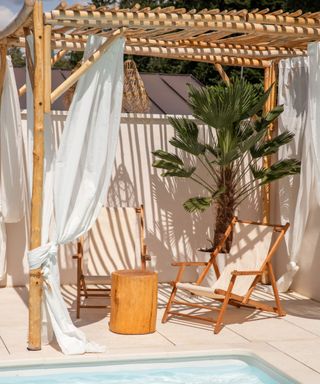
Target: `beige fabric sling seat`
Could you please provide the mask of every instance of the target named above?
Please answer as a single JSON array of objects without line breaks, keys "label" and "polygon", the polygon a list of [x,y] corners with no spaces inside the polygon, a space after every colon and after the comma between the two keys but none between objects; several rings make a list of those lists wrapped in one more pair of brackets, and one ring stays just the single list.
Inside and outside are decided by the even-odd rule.
[{"label": "beige fabric sling seat", "polygon": [[111,273],[116,270],[127,269],[138,269],[145,266],[146,260],[146,247],[144,241],[144,214],[143,205],[137,208],[127,207],[103,207],[95,223],[88,233],[78,240],[78,253],[72,257],[77,259],[77,318],[80,318],[80,308],[105,308],[107,305],[90,305],[82,302],[82,298],[110,296],[111,284]]},{"label": "beige fabric sling seat", "polygon": [[[174,263],[171,265],[180,266],[176,280],[163,317],[163,322],[166,322],[169,314],[174,315],[190,317],[194,317],[215,323],[214,332],[218,333],[221,328],[223,316],[228,304],[239,306],[243,305],[277,313],[281,316],[285,315],[284,311],[281,309],[279,297],[273,272],[271,263],[271,259],[283,238],[289,226],[288,222],[285,226],[277,225],[267,225],[255,222],[241,221],[235,217],[230,224],[220,244],[211,254],[209,262],[188,262]],[[187,314],[171,310],[172,305],[176,304],[209,309],[216,309],[216,307],[212,307],[187,301],[176,301],[175,297],[178,289],[186,291],[198,296],[210,298],[223,302],[216,322],[206,317]],[[276,307],[272,307],[265,304],[250,299],[251,294],[259,281],[265,270],[268,270],[276,302]],[[226,257],[226,265],[221,274],[217,265],[216,258],[218,254],[233,229],[233,239],[231,248],[229,253]],[[203,266],[204,269],[196,282],[192,284],[180,282],[184,269],[189,266]],[[201,284],[212,266],[217,274],[217,281],[210,287],[201,286]]]}]

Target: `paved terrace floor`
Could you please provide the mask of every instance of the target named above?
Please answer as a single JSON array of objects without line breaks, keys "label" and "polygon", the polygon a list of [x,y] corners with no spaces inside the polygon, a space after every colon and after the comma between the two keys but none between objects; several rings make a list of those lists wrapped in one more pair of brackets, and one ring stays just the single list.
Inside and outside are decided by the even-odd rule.
[{"label": "paved terrace floor", "polygon": [[[165,324],[161,324],[161,319],[170,289],[168,285],[164,284],[159,286],[159,297],[157,330],[154,334],[129,336],[112,333],[108,330],[109,309],[82,309],[81,319],[75,321],[75,287],[69,286],[63,287],[63,294],[69,306],[71,315],[75,322],[76,326],[82,329],[90,339],[106,345],[107,351],[103,354],[82,355],[76,358],[81,360],[118,358],[122,356],[126,358],[148,355],[170,355],[176,353],[183,354],[189,352],[206,353],[204,352],[224,353],[231,350],[235,352],[248,351],[255,353],[275,366],[289,374],[301,383],[320,383],[320,304],[293,292],[281,295],[284,308],[287,312],[287,317],[279,318],[274,315],[244,308],[239,309],[230,306],[225,319],[225,326],[218,335],[214,335],[210,324],[175,318]],[[74,357],[63,356],[56,344],[44,346],[42,350],[37,352],[27,352],[26,345],[28,320],[27,303],[27,289],[23,287],[0,289],[0,364],[9,364],[22,361],[37,360],[39,364],[52,359],[74,359]],[[261,299],[270,302],[273,298],[260,288],[256,295]]]}]

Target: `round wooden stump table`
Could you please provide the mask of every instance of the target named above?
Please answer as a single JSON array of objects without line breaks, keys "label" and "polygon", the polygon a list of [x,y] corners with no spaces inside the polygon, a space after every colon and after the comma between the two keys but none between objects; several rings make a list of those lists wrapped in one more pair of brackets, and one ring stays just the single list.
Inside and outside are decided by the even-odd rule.
[{"label": "round wooden stump table", "polygon": [[155,332],[156,328],[157,302],[157,285],[158,281],[157,274],[158,273],[144,270],[119,270],[112,273],[111,298],[111,314],[109,327],[112,332],[123,334],[145,334]]}]

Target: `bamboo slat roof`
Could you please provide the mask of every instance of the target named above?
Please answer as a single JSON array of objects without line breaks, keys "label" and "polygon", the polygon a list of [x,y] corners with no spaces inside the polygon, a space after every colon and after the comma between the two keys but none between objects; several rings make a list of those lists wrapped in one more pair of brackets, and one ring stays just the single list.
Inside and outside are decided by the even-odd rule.
[{"label": "bamboo slat roof", "polygon": [[[287,57],[305,55],[308,43],[320,40],[320,12],[310,12],[304,13],[300,10],[291,13],[280,10],[271,12],[267,9],[221,11],[217,9],[197,11],[171,7],[163,8],[141,8],[138,4],[130,9],[124,9],[103,7],[97,8],[92,5],[75,5],[69,6],[63,1],[56,9],[44,13],[44,23],[52,26],[52,49],[83,50],[89,34],[103,35],[107,37],[117,29],[124,28],[126,39],[126,53],[134,55],[151,56],[217,63],[224,65],[229,65],[253,67],[268,67],[272,61]],[[7,43],[12,46],[24,46],[24,28],[31,25],[32,12],[15,31],[4,36],[4,31],[0,32],[0,39],[6,38]],[[34,0],[25,0],[25,7],[30,5]]]}]

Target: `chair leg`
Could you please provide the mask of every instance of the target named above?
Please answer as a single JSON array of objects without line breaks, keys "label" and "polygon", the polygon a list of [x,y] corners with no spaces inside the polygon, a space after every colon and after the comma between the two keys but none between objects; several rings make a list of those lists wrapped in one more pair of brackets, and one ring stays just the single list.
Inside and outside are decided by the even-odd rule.
[{"label": "chair leg", "polygon": [[81,280],[78,280],[77,283],[77,301],[76,306],[77,304],[76,313],[76,318],[79,319],[80,317],[80,307],[81,301],[80,303],[81,299]]},{"label": "chair leg", "polygon": [[176,278],[174,282],[174,286],[172,290],[171,294],[166,307],[162,320],[162,324],[166,322],[168,318],[168,314],[171,308],[173,300],[174,300],[177,290],[176,284],[180,281],[181,281],[181,279],[185,269],[185,268],[184,264],[183,266],[180,266]]},{"label": "chair leg", "polygon": [[169,312],[171,308],[173,300],[174,300],[177,291],[177,287],[175,285],[173,288],[169,299],[167,305],[162,319],[162,323],[165,323],[167,321]]},{"label": "chair leg", "polygon": [[286,313],[282,308],[281,304],[278,290],[274,274],[272,266],[270,262],[268,262],[267,265],[270,279],[273,290],[276,303],[277,312],[279,316],[285,316],[286,314]]},{"label": "chair leg", "polygon": [[229,303],[229,301],[231,296],[231,292],[234,285],[235,279],[236,281],[236,276],[232,276],[222,305],[217,319],[216,323],[214,327],[214,334],[218,334],[220,331],[222,327],[222,320],[225,312]]},{"label": "chair leg", "polygon": [[81,278],[82,291],[83,289],[85,296],[86,300],[88,298],[88,294],[85,281],[83,275]]}]

